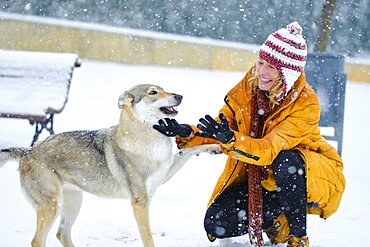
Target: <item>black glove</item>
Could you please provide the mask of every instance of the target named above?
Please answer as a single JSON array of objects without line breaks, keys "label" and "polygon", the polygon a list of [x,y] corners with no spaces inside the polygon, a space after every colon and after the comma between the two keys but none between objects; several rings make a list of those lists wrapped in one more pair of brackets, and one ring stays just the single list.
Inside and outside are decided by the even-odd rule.
[{"label": "black glove", "polygon": [[221,123],[215,122],[217,121],[210,116],[206,115],[204,120],[204,118],[199,119],[200,123],[196,126],[203,132],[198,132],[194,135],[198,136],[215,139],[225,144],[229,143],[234,137],[234,133],[230,130],[226,117],[221,113],[219,116]]},{"label": "black glove", "polygon": [[173,137],[177,136],[184,137],[188,137],[192,134],[192,130],[190,126],[187,124],[180,124],[174,119],[165,118],[165,123],[162,119],[158,121],[159,125],[155,125],[152,127],[161,133],[169,137]]}]

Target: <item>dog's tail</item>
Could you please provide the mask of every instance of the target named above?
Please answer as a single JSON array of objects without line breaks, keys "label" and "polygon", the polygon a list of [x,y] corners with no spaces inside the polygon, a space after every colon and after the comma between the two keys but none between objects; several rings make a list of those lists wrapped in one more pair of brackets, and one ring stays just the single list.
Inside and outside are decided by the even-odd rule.
[{"label": "dog's tail", "polygon": [[8,161],[14,160],[18,160],[29,150],[26,148],[8,148],[4,149],[1,149],[0,152],[0,168],[5,165]]}]

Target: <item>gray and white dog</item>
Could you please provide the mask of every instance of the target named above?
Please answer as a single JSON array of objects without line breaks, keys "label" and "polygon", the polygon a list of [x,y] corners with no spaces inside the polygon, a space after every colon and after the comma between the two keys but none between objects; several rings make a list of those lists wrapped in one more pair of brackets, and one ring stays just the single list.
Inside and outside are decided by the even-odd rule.
[{"label": "gray and white dog", "polygon": [[182,101],[182,95],[165,92],[160,86],[144,84],[134,87],[120,95],[118,104],[121,111],[119,124],[109,128],[92,131],[74,131],[53,135],[29,149],[23,148],[10,148],[1,150],[0,157],[0,166],[11,160],[19,160],[19,167],[21,186],[37,213],[37,223],[36,232],[32,242],[32,247],[41,247],[45,246],[47,235],[59,212],[62,219],[56,236],[65,247],[72,247],[71,229],[80,209],[83,191],[102,197],[130,199],[141,237],[145,247],[150,247],[154,246],[150,225],[149,214],[149,207],[150,201],[158,186],[169,180],[184,164],[192,155],[202,152],[220,152],[219,145],[206,145],[184,150],[180,153],[172,154],[172,139],[161,134],[152,127],[160,118],[173,117],[178,113],[176,108]]}]

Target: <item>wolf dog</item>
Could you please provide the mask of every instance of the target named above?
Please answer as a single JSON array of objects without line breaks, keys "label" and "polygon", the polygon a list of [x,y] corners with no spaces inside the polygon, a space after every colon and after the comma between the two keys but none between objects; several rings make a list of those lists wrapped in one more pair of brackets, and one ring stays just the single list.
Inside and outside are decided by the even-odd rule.
[{"label": "wolf dog", "polygon": [[176,116],[178,112],[176,108],[182,101],[182,95],[167,92],[157,85],[142,84],[133,87],[119,96],[118,105],[121,111],[118,125],[103,129],[91,131],[73,131],[52,135],[30,148],[10,148],[2,149],[0,153],[0,166],[11,160],[19,160],[19,171],[22,190],[35,209],[37,215],[36,232],[31,243],[32,247],[41,247],[45,246],[47,235],[56,218],[60,214],[61,219],[58,231],[57,237],[64,247],[74,247],[71,237],[71,229],[78,215],[82,201],[83,191],[102,197],[130,199],[142,241],[145,247],[153,247],[154,243],[152,238],[149,215],[149,203],[158,186],[169,180],[184,164],[192,155],[202,152],[219,152],[219,146],[214,144],[185,149],[173,155],[172,148],[173,142],[170,138],[156,131],[153,127],[160,119]]}]

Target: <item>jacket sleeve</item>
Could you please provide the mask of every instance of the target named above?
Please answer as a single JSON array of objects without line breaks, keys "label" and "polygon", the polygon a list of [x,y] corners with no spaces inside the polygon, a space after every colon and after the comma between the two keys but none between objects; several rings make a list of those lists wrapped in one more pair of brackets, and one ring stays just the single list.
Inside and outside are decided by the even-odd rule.
[{"label": "jacket sleeve", "polygon": [[[176,137],[176,141],[178,148],[188,148],[200,145],[207,144],[218,144],[220,143],[216,140],[209,138],[205,138],[197,136],[194,136],[194,134],[200,131],[196,126],[191,125],[192,131],[193,129],[193,133],[190,137],[184,138],[178,136]],[[234,115],[230,109],[225,105],[220,111],[220,113],[223,113],[227,119],[231,130],[236,130],[237,127],[233,118],[235,116]],[[215,119],[217,122],[221,122],[219,118],[217,116]]]},{"label": "jacket sleeve", "polygon": [[[222,144],[223,148],[227,150],[227,154],[231,158],[243,161],[244,162],[261,166],[271,165],[276,156],[283,150],[289,150],[294,148],[310,135],[312,131],[316,128],[319,120],[320,113],[319,104],[317,98],[308,97],[305,101],[300,100],[294,103],[295,105],[285,110],[286,117],[282,120],[267,134],[262,139],[255,139],[240,132],[235,131],[235,142],[226,145]],[[268,121],[266,124],[270,124]]]},{"label": "jacket sleeve", "polygon": [[190,127],[192,128],[193,132],[191,136],[186,138],[180,137],[181,136],[176,136],[176,143],[178,148],[181,149],[186,148],[190,148],[196,146],[207,144],[219,144],[219,142],[215,140],[210,138],[206,138],[193,135],[196,134],[194,133],[201,131],[195,126],[191,125]]}]

